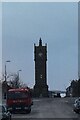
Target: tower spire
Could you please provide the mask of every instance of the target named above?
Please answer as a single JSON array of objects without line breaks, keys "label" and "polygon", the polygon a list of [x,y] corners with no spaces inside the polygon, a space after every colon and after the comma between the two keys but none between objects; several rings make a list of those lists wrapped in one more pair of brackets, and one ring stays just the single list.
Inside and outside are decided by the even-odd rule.
[{"label": "tower spire", "polygon": [[40,46],[42,46],[42,41],[40,36],[39,45]]}]

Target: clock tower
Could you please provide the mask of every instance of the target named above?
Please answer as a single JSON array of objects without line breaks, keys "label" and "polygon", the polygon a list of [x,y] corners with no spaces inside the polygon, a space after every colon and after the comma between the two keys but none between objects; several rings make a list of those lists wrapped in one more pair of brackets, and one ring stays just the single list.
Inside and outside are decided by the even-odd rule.
[{"label": "clock tower", "polygon": [[39,44],[37,47],[34,43],[34,54],[35,68],[35,81],[34,92],[34,96],[37,97],[48,97],[48,92],[47,77],[47,67],[46,69],[47,63],[46,65],[47,59],[47,44],[45,44],[45,46],[42,45],[42,41],[40,37]]}]

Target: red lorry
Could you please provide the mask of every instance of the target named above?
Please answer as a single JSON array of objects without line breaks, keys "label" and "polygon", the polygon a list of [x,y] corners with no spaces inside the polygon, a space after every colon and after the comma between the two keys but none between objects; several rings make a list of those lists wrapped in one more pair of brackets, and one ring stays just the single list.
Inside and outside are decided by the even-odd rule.
[{"label": "red lorry", "polygon": [[9,89],[7,95],[7,106],[9,111],[12,112],[17,112],[15,111],[19,112],[22,111],[20,112],[25,111],[28,113],[32,112],[31,111],[31,105],[34,103],[32,101],[30,89],[24,88],[18,88],[16,89]]}]

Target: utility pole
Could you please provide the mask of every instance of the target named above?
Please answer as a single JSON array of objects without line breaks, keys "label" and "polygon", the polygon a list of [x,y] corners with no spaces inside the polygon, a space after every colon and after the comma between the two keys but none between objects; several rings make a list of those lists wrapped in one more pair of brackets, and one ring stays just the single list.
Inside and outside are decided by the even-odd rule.
[{"label": "utility pole", "polygon": [[5,88],[6,87],[4,95],[5,100],[7,96],[8,87],[7,89],[8,86],[7,85],[7,77],[6,64],[8,62],[12,62],[9,60],[8,59],[5,63],[5,86],[6,84]]}]

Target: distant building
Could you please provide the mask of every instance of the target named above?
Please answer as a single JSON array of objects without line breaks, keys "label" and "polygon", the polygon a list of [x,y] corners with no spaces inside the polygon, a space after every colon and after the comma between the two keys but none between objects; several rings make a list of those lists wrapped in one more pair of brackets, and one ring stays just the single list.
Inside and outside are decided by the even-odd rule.
[{"label": "distant building", "polygon": [[70,86],[66,88],[66,95],[67,97],[71,97],[72,95],[72,87]]},{"label": "distant building", "polygon": [[71,84],[70,85],[66,90],[66,96],[71,97],[69,96],[76,97],[80,97],[80,79],[78,80],[72,80]]},{"label": "distant building", "polygon": [[42,44],[42,42],[41,37],[39,41],[39,46],[36,46],[34,43],[34,54],[35,68],[35,81],[34,92],[34,96],[37,97],[48,97],[48,92],[47,77],[47,43],[44,47]]}]

